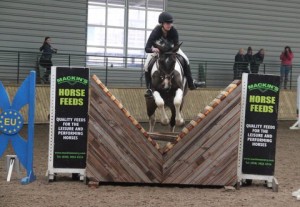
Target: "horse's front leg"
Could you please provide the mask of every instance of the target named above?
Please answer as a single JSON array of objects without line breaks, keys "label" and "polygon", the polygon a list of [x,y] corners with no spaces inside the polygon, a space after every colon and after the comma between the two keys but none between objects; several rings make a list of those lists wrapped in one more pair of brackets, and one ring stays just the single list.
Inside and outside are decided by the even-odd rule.
[{"label": "horse's front leg", "polygon": [[149,117],[149,132],[154,132],[155,120],[156,122],[155,117],[155,113]]},{"label": "horse's front leg", "polygon": [[169,123],[169,119],[166,113],[165,108],[165,103],[163,99],[160,95],[159,92],[155,91],[154,90],[153,95],[154,99],[157,106],[160,112],[161,118],[161,124],[166,125],[170,124]]},{"label": "horse's front leg", "polygon": [[184,124],[184,120],[181,114],[181,107],[183,99],[183,93],[182,89],[178,88],[180,89],[177,89],[176,94],[174,98],[174,107],[175,105],[176,115],[175,119],[176,123],[176,126],[182,126]]}]

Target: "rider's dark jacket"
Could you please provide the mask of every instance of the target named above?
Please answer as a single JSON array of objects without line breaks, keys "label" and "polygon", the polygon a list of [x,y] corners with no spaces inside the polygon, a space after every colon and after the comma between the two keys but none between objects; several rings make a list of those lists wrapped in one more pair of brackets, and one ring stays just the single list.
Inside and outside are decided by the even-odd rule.
[{"label": "rider's dark jacket", "polygon": [[[150,35],[146,44],[145,48],[145,52],[148,53],[152,53],[152,47],[156,41],[160,39],[163,35],[162,27],[161,25],[157,25],[153,30]],[[168,32],[166,37],[164,38],[166,39],[170,42],[173,42],[174,45],[177,45],[179,41],[178,34],[177,30],[173,27]]]},{"label": "rider's dark jacket", "polygon": [[41,47],[40,46],[40,51],[44,52],[42,54],[44,57],[44,59],[49,60],[51,60],[53,52],[54,53],[56,53],[56,49],[52,48],[51,45],[46,42],[45,41]]}]

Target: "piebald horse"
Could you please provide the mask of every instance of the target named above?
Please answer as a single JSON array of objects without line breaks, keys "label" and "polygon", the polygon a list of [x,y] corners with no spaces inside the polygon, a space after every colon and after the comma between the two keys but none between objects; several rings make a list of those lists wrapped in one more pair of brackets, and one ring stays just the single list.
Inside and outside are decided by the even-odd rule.
[{"label": "piebald horse", "polygon": [[[161,41],[159,46],[158,44],[154,45],[160,50],[156,61],[151,69],[151,88],[154,96],[146,98],[147,113],[149,118],[149,132],[154,132],[154,126],[156,121],[155,114],[156,109],[158,109],[160,113],[160,121],[162,125],[170,125],[170,131],[174,132],[175,126],[183,126],[185,122],[181,113],[184,97],[187,92],[187,84],[186,79],[183,73],[183,68],[184,66],[179,59],[184,59],[176,53],[179,49],[182,43],[174,46],[165,41]],[[171,112],[171,118],[168,117],[165,109],[167,106]]]}]

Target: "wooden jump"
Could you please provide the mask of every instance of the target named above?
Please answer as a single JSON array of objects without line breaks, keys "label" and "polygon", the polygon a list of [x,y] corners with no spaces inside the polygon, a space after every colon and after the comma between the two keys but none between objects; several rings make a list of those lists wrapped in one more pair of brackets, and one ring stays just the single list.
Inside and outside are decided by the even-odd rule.
[{"label": "wooden jump", "polygon": [[237,167],[240,119],[240,108],[241,88],[240,81],[234,81],[225,89],[210,103],[189,123],[188,123],[178,135],[169,135],[170,141],[166,146],[161,147],[155,140],[157,135],[153,134],[148,134],[138,122],[130,114],[118,100],[94,74],[91,81],[91,86],[89,116],[88,146],[86,174],[87,180],[98,182],[152,183],[161,184],[179,184],[188,185],[231,186],[235,185],[237,181]]}]

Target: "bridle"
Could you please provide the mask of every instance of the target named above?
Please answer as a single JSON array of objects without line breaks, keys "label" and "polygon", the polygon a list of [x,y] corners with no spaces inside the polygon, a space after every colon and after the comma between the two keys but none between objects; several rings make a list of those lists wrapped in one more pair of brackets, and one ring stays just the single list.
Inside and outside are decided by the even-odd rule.
[{"label": "bridle", "polygon": [[[159,61],[157,61],[157,67],[160,74],[160,77],[159,75],[161,82],[162,80],[162,85],[165,86],[169,86],[166,88],[164,87],[165,91],[168,92],[172,87],[172,80],[174,77],[175,67],[176,61],[176,57],[175,60],[175,64],[171,67],[173,67],[171,71],[170,72],[165,70],[163,66],[162,68],[159,64]],[[171,52],[167,52],[163,54],[167,55],[172,55],[175,53]]]}]

